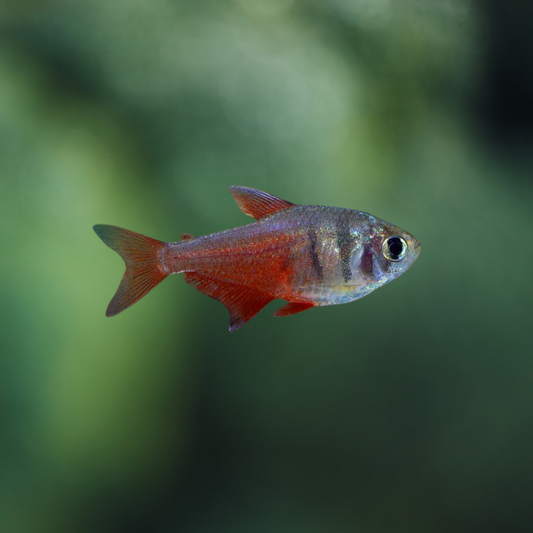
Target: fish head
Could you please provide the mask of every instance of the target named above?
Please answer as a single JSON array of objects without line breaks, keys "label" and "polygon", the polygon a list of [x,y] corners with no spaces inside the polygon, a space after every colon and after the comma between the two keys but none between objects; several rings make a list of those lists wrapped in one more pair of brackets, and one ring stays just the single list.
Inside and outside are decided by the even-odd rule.
[{"label": "fish head", "polygon": [[358,262],[358,269],[367,284],[368,289],[372,290],[395,279],[408,270],[420,254],[420,244],[414,236],[395,226],[373,216],[369,215],[368,224],[359,253],[353,256]]}]

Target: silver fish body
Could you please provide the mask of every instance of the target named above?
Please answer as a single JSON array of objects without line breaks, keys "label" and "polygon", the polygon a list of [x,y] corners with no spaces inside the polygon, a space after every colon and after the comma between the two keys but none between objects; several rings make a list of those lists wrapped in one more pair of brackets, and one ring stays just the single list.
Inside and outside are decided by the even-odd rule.
[{"label": "silver fish body", "polygon": [[[420,245],[415,238],[403,230],[365,212],[335,207],[299,205],[273,213],[248,225],[171,244],[167,252],[166,262],[170,273],[190,271],[239,284],[251,285],[272,293],[277,299],[290,297],[312,302],[316,306],[346,303],[360,298],[396,278],[408,269],[419,255]],[[405,249],[400,259],[390,260],[384,254],[384,243],[391,238],[403,239]]]}]

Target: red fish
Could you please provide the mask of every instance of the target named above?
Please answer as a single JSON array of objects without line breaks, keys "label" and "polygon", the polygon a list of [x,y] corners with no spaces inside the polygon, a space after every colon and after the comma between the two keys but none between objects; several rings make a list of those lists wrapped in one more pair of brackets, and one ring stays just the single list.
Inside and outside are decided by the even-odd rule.
[{"label": "red fish", "polygon": [[341,208],[294,204],[252,188],[232,186],[230,190],[242,212],[258,220],[251,224],[201,237],[183,234],[180,242],[166,243],[115,226],[97,225],[93,228],[103,242],[118,253],[125,260],[126,272],[105,313],[110,318],[138,301],[170,274],[184,273],[186,282],[205,294],[223,303],[230,313],[230,332],[239,329],[273,299],[285,299],[288,303],[276,312],[275,316],[287,316],[318,306],[346,303],[362,297],[405,272],[419,256],[420,245],[414,237],[395,226],[364,212]]}]

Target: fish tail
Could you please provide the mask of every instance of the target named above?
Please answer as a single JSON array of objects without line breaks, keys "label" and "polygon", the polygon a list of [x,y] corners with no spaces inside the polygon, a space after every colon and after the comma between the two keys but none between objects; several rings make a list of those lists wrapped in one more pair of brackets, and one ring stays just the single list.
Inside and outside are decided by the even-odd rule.
[{"label": "fish tail", "polygon": [[94,230],[104,243],[119,254],[126,264],[126,270],[116,293],[109,304],[106,313],[107,318],[116,315],[137,302],[169,275],[163,267],[161,260],[161,251],[165,248],[166,243],[114,226],[100,224],[94,226]]}]

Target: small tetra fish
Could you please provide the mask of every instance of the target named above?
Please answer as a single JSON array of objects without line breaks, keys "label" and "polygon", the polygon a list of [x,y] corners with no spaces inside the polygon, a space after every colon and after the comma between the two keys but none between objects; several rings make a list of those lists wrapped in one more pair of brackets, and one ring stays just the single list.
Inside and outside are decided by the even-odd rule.
[{"label": "small tetra fish", "polygon": [[170,274],[184,273],[186,282],[205,294],[223,303],[230,313],[230,332],[239,329],[273,299],[283,299],[289,302],[276,312],[274,316],[287,316],[318,306],[346,303],[360,298],[401,275],[413,264],[420,252],[420,243],[405,231],[367,213],[349,209],[308,205],[297,205],[252,188],[232,186],[230,191],[242,212],[258,220],[247,225],[200,237],[183,234],[180,242],[166,243],[114,226],[96,225],[94,230],[104,243],[121,255],[126,264],[126,272],[105,313],[110,318],[138,301]]}]

